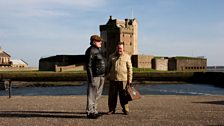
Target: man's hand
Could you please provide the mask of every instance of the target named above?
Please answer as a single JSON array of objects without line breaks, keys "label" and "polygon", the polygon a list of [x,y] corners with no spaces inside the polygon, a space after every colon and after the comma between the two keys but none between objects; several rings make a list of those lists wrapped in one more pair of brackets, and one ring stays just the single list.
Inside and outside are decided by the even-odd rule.
[{"label": "man's hand", "polygon": [[132,84],[132,81],[127,81],[127,84],[130,85]]}]

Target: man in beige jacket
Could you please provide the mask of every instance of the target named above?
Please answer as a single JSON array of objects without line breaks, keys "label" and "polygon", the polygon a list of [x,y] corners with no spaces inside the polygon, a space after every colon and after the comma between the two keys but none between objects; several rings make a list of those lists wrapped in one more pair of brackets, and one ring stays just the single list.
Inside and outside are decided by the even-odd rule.
[{"label": "man in beige jacket", "polygon": [[108,79],[110,80],[109,91],[109,97],[108,102],[109,110],[108,114],[110,115],[115,113],[116,109],[118,94],[119,92],[120,105],[121,103],[122,110],[125,115],[127,115],[129,111],[128,102],[128,101],[126,98],[125,89],[127,84],[133,83],[132,82],[132,65],[130,56],[124,52],[124,43],[121,42],[117,45],[116,50],[112,55],[110,55],[108,62],[108,69],[107,67]]}]

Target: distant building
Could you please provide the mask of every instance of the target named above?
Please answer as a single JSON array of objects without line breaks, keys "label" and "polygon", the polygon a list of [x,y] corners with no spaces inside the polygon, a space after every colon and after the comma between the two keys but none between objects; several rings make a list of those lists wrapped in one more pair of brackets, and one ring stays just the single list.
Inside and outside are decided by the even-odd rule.
[{"label": "distant building", "polygon": [[168,69],[171,71],[206,71],[207,69],[207,59],[203,58],[186,57],[185,57],[173,57],[169,59],[168,64]]},{"label": "distant building", "polygon": [[112,19],[112,17],[111,15],[108,21],[105,25],[100,25],[100,35],[103,39],[103,44],[102,48],[105,52],[106,58],[116,50],[116,45],[120,42],[124,42],[124,46],[125,52],[129,54],[130,55],[134,55],[138,54],[138,33],[137,35],[138,24],[136,19],[128,19],[122,20],[116,19]]},{"label": "distant building", "polygon": [[28,67],[28,63],[27,63],[24,61],[20,59],[18,60],[10,60],[11,62],[11,67],[23,68]]},{"label": "distant building", "polygon": [[0,67],[10,67],[11,65],[10,59],[11,57],[9,54],[2,50],[1,46],[0,49]]},{"label": "distant building", "polygon": [[0,48],[0,70],[20,70],[20,68],[24,68],[28,67],[28,63],[27,63],[24,61],[20,59],[19,60],[15,60],[11,59],[11,56]]},{"label": "distant building", "polygon": [[39,61],[39,70],[42,71],[62,71],[60,72],[65,71],[80,70],[84,70],[85,59],[85,55],[55,55],[57,56],[53,56],[45,58],[41,58]]},{"label": "distant building", "polygon": [[[138,54],[138,23],[136,19],[128,19],[122,20],[116,19],[112,19],[111,15],[109,19],[105,25],[101,25],[99,26],[100,30],[100,35],[103,39],[103,42],[102,49],[106,58],[108,58],[110,54],[112,54],[116,49],[116,45],[120,42],[124,42],[124,48],[125,52],[132,56],[132,63],[133,67],[140,68],[152,68],[156,70],[173,71],[205,71],[206,69],[207,63],[207,59],[206,59],[202,57],[200,58],[187,57],[157,58],[159,57],[155,58],[153,56],[149,55],[142,55]],[[54,56],[45,58],[41,58],[39,62],[39,70],[50,71],[54,71],[77,70],[83,70],[84,68],[85,60],[85,56],[83,55],[56,55],[58,56]]]},{"label": "distant building", "polygon": [[120,42],[124,42],[124,48],[125,52],[129,54],[132,58],[133,67],[142,68],[151,68],[151,57],[153,56],[143,55],[138,55],[138,23],[136,19],[128,19],[122,20],[116,19],[112,19],[112,17],[111,15],[108,21],[105,25],[100,25],[100,34],[103,39],[103,43],[102,50],[104,50],[105,54],[106,57],[108,58],[110,54],[112,54],[116,49],[116,45]]},{"label": "distant building", "polygon": [[168,59],[163,57],[161,58],[153,58],[152,63],[152,68],[156,70],[167,71],[168,71]]},{"label": "distant building", "polygon": [[[55,55],[57,56],[52,56],[45,58],[41,58],[39,61],[39,70],[42,71],[54,71],[59,72],[77,70],[84,70],[85,68],[85,55]],[[151,68],[151,60],[153,57],[154,56],[142,55],[132,55],[131,59],[132,61],[133,67],[142,68]]]},{"label": "distant building", "polygon": [[131,59],[132,61],[132,66],[138,68],[152,68],[152,66],[151,62],[153,58],[153,56],[147,55],[132,55]]}]

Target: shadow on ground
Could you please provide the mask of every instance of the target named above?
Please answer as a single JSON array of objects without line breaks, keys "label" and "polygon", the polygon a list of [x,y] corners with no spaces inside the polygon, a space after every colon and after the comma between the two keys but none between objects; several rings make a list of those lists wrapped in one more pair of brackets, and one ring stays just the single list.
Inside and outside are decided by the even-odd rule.
[{"label": "shadow on ground", "polygon": [[86,118],[86,113],[84,112],[68,112],[52,111],[0,111],[0,117],[8,117],[25,118],[40,117],[57,118],[79,118],[77,119],[84,118],[82,119]]},{"label": "shadow on ground", "polygon": [[196,103],[207,104],[211,104],[220,105],[224,105],[224,101],[206,101],[204,102],[193,102],[191,103]]}]

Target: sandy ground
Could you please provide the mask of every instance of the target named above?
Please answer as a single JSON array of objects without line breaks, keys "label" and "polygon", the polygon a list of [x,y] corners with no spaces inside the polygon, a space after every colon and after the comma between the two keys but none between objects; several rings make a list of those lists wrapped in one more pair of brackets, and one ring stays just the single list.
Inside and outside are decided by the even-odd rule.
[{"label": "sandy ground", "polygon": [[122,114],[120,105],[118,103],[117,113],[113,115],[108,115],[106,114],[108,110],[107,105],[107,96],[102,97],[99,102],[99,112],[103,115],[98,119],[87,119],[85,112],[86,100],[86,96],[14,96],[10,99],[6,96],[0,96],[0,126],[119,126],[117,125],[124,126],[183,126],[187,125],[190,126],[199,126],[210,125],[208,126],[222,125],[224,126],[224,96],[182,96],[160,95],[144,95],[142,99],[130,102],[130,111],[129,115],[124,115]]}]

